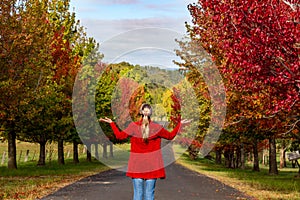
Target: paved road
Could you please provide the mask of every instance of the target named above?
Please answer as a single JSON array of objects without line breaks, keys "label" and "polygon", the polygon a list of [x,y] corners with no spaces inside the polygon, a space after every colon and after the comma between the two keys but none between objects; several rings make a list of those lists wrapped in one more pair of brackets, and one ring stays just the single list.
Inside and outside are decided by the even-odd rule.
[{"label": "paved road", "polygon": [[[201,199],[206,200],[226,200],[241,199],[254,200],[254,198],[248,197],[236,190],[220,182],[198,173],[189,170],[177,164],[172,164],[166,168],[167,178],[158,180],[156,188],[155,197],[156,200],[197,200]],[[133,193],[131,179],[125,176],[125,173],[117,170],[110,170],[83,179],[59,190],[51,195],[42,198],[42,200],[99,200],[131,200]]]}]

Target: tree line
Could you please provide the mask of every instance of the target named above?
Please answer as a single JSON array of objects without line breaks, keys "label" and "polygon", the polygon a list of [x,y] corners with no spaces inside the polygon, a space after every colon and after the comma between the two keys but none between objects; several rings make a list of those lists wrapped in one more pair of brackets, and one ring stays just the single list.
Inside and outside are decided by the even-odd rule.
[{"label": "tree line", "polygon": [[[276,155],[276,148],[280,147],[284,157],[286,149],[299,150],[299,48],[299,5],[291,2],[266,0],[258,2],[232,1],[199,1],[188,6],[193,20],[193,24],[186,24],[187,37],[178,39],[179,48],[175,53],[181,58],[182,62],[175,62],[180,68],[185,80],[175,71],[162,70],[148,66],[142,67],[124,62],[110,65],[101,63],[103,55],[98,51],[99,45],[93,38],[89,38],[73,13],[69,12],[69,1],[50,0],[2,0],[1,5],[0,44],[1,68],[0,91],[0,118],[2,134],[8,142],[9,168],[16,168],[16,139],[40,144],[40,152],[39,165],[45,165],[45,144],[54,140],[58,145],[58,162],[64,163],[63,150],[63,142],[72,142],[74,146],[74,161],[78,162],[76,151],[78,144],[83,141],[89,150],[92,144],[100,144],[104,146],[125,141],[116,141],[108,125],[102,125],[106,137],[101,137],[95,132],[79,136],[74,124],[74,117],[80,121],[80,116],[72,116],[73,87],[77,73],[81,70],[82,90],[77,91],[77,97],[87,102],[95,101],[95,111],[97,116],[107,116],[116,119],[118,123],[124,125],[138,116],[138,106],[144,102],[157,105],[162,109],[155,109],[160,117],[166,115],[170,120],[171,126],[178,122],[183,112],[181,105],[184,104],[185,117],[195,119],[194,123],[186,130],[176,142],[187,147],[191,159],[196,159],[210,125],[212,113],[217,111],[214,106],[224,106],[224,102],[215,102],[212,106],[210,92],[205,78],[214,80],[213,73],[205,72],[206,63],[202,58],[210,58],[220,72],[226,91],[226,120],[220,137],[212,149],[218,164],[224,156],[227,168],[245,167],[245,154],[250,153],[254,156],[253,169],[259,171],[258,152],[264,148],[269,148],[269,173],[278,174]],[[90,114],[88,105],[82,104],[80,108],[84,117]],[[96,80],[93,75],[97,70],[103,73],[100,80]],[[94,99],[89,99],[85,92],[95,90]],[[90,124],[84,123],[83,130],[95,130]],[[189,96],[191,89],[186,80],[191,84],[195,96]],[[130,112],[117,108],[128,107]],[[211,82],[213,86],[220,83]]]},{"label": "tree line", "polygon": [[[0,57],[1,69],[0,88],[1,92],[0,103],[0,118],[2,134],[8,142],[8,168],[12,169],[17,168],[16,157],[16,139],[29,142],[40,143],[40,154],[38,164],[45,165],[45,146],[48,141],[55,141],[58,143],[58,158],[60,163],[64,164],[63,151],[63,141],[68,141],[73,142],[75,146],[80,142],[73,124],[72,111],[72,92],[74,81],[83,59],[88,56],[90,52],[97,49],[98,45],[94,39],[87,37],[84,29],[76,19],[75,14],[69,11],[69,5],[70,1],[52,0],[20,0],[4,0],[0,2],[1,10],[0,20],[1,22],[0,35]],[[99,59],[103,56],[99,54]]]},{"label": "tree line", "polygon": [[[295,1],[275,1],[271,0],[257,1],[244,1],[240,0],[234,1],[227,0],[223,1],[211,1],[201,0],[196,3],[188,5],[192,18],[192,24],[186,23],[187,37],[178,41],[180,48],[175,52],[181,57],[182,61],[177,63],[185,72],[188,79],[196,85],[198,91],[206,91],[207,87],[204,81],[196,75],[200,69],[205,68],[198,60],[205,55],[209,55],[222,76],[222,80],[226,89],[226,119],[222,134],[214,149],[217,164],[221,162],[221,154],[225,157],[226,166],[231,168],[240,167],[245,168],[245,153],[250,153],[254,156],[253,169],[259,172],[259,161],[258,153],[265,148],[269,148],[269,174],[278,174],[276,155],[276,149],[281,148],[281,168],[285,165],[285,154],[287,150],[295,151],[300,149],[299,142],[300,138],[299,131],[299,95],[300,91],[299,48],[299,13],[300,5]],[[199,132],[200,145],[203,138]],[[214,78],[207,73],[208,78]],[[199,149],[196,144],[195,151]],[[200,93],[199,98],[204,97]]]}]

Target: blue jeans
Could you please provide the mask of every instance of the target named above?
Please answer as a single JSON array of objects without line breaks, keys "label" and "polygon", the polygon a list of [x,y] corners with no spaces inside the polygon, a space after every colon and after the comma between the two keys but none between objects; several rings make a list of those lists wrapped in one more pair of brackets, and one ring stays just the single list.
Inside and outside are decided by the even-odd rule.
[{"label": "blue jeans", "polygon": [[158,179],[148,179],[134,178],[132,179],[134,192],[133,200],[143,200],[143,198],[144,196],[144,200],[154,200],[154,195],[156,180]]}]

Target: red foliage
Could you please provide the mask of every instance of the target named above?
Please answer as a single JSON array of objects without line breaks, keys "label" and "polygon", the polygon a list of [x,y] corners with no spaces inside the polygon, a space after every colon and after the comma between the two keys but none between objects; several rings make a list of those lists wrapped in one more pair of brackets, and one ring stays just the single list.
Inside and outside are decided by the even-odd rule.
[{"label": "red foliage", "polygon": [[198,140],[185,137],[181,137],[183,138],[179,138],[175,140],[175,143],[182,145],[184,147],[188,147],[192,145],[195,148],[200,149],[202,145],[203,144],[199,141]]},{"label": "red foliage", "polygon": [[135,89],[132,94],[129,101],[129,107],[130,115],[133,120],[134,121],[138,120],[138,118],[140,115],[140,108],[142,104],[146,102],[145,93],[146,93],[144,85],[139,85],[139,87],[135,88]]},{"label": "red foliage", "polygon": [[136,97],[134,96],[139,94],[135,90],[139,87],[138,83],[133,80],[129,78],[121,78],[118,83],[118,89],[120,90],[120,94],[121,96],[114,100],[116,101],[112,103],[112,108],[115,112],[115,115],[118,116],[117,119],[117,123],[120,124],[124,125],[124,129],[126,124],[126,123],[130,121],[131,119],[130,113],[136,116],[138,115],[139,107],[141,105],[140,103],[136,104],[130,103],[130,99]]},{"label": "red foliage", "polygon": [[181,109],[181,104],[180,91],[178,89],[174,88],[173,87],[173,92],[171,96],[172,102],[173,100],[173,104],[171,105],[172,109],[170,119],[171,123],[169,124],[173,127],[175,127],[181,120],[181,113],[180,115]]},{"label": "red foliage", "polygon": [[258,144],[258,150],[261,151],[265,149],[268,149],[269,147],[269,140],[264,140],[259,143]]},{"label": "red foliage", "polygon": [[190,5],[190,9],[194,25],[193,33],[195,37],[200,38],[202,45],[211,53],[212,44],[223,54],[226,62],[222,63],[220,67],[221,71],[228,81],[228,85],[234,86],[235,90],[243,92],[246,91],[255,93],[264,90],[268,90],[268,102],[265,101],[263,109],[267,113],[275,113],[280,110],[291,109],[299,99],[300,77],[299,62],[299,40],[300,36],[299,19],[299,11],[300,7],[294,3],[294,7],[282,1],[273,0],[253,1],[237,0],[233,1],[229,0],[220,1],[214,0],[199,0],[198,4]]},{"label": "red foliage", "polygon": [[64,79],[69,76],[75,78],[76,75],[78,71],[78,67],[75,67],[79,60],[79,56],[72,56],[72,51],[70,43],[68,40],[64,39],[64,28],[62,28],[62,29],[54,33],[54,36],[53,41],[51,46],[52,50],[52,59],[53,57],[52,63],[54,66],[54,70],[53,68],[54,74],[53,79],[57,82],[59,83]]}]

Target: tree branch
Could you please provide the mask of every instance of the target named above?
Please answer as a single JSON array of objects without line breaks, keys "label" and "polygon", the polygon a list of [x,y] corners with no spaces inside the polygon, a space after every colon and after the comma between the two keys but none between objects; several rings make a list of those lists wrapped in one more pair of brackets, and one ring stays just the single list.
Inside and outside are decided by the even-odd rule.
[{"label": "tree branch", "polygon": [[36,93],[36,91],[40,84],[41,78],[42,80],[43,71],[41,71],[39,77],[38,82],[37,80],[37,84],[34,90],[34,93]]},{"label": "tree branch", "polygon": [[296,11],[296,7],[299,5],[295,3],[296,4],[286,1],[288,0],[282,0],[283,2],[289,6],[290,6],[290,8],[294,11]]},{"label": "tree branch", "polygon": [[240,120],[230,123],[225,124],[224,127],[226,127],[237,124],[243,121],[244,119],[244,118],[243,116]]},{"label": "tree branch", "polygon": [[296,121],[296,122],[289,126],[291,126],[291,128],[286,132],[282,134],[285,135],[289,133],[296,128],[295,127],[296,125],[298,125],[296,124],[300,122],[300,119]]}]

